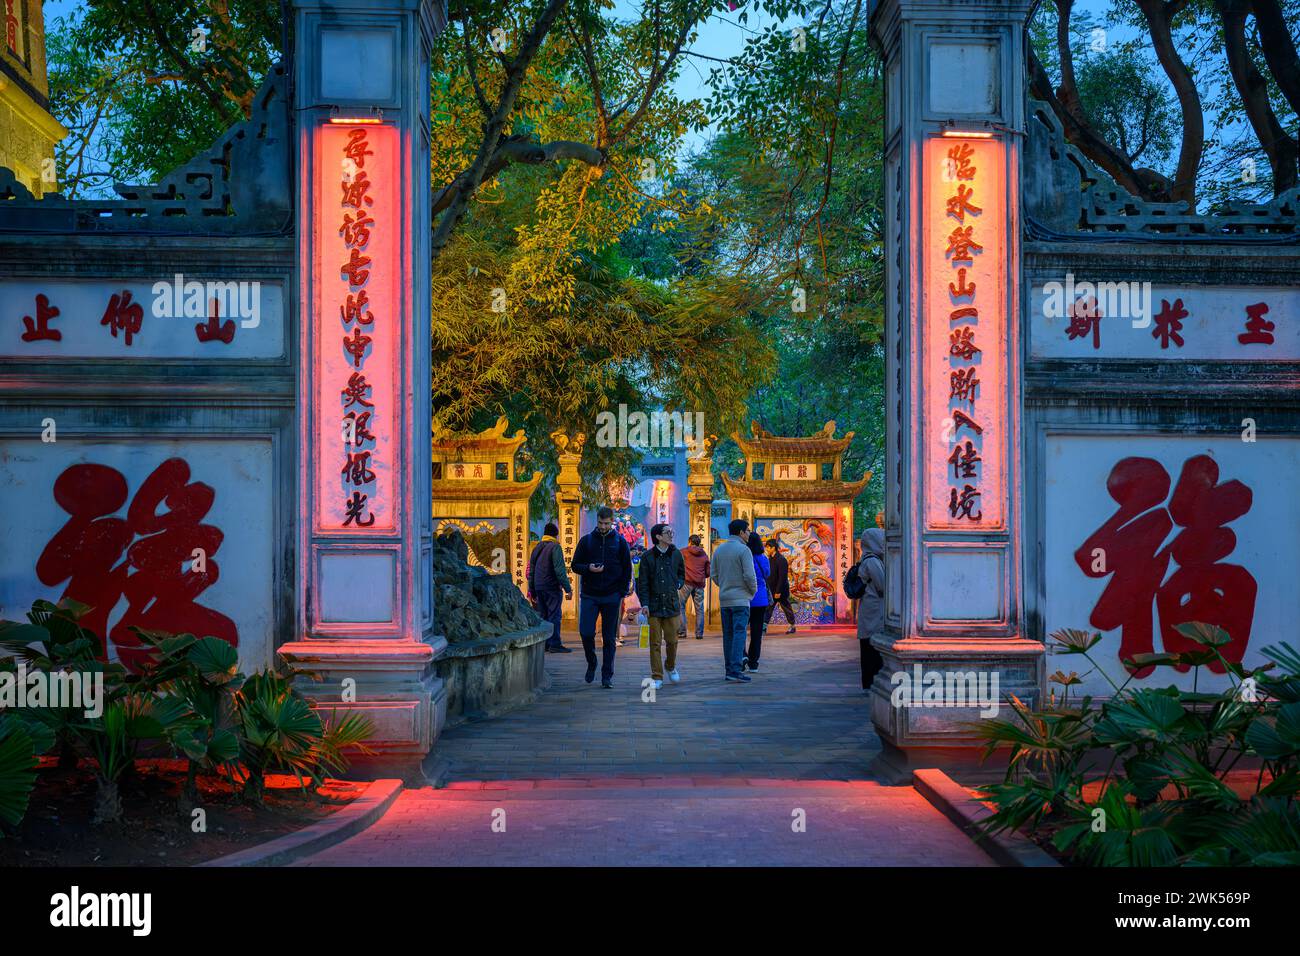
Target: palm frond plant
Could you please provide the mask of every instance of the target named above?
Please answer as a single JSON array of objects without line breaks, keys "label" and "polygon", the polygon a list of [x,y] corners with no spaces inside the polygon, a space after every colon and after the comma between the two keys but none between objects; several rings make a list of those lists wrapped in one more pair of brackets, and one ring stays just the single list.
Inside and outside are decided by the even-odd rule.
[{"label": "palm frond plant", "polygon": [[[125,679],[125,670],[119,663],[106,663],[102,639],[81,625],[79,620],[92,609],[66,597],[56,605],[44,600],[36,600],[27,615],[27,622],[0,621],[0,655],[0,670],[18,674],[20,665],[28,671],[57,672],[75,672],[92,682],[99,674],[108,694],[116,693]],[[54,746],[58,747],[60,768],[76,767],[78,735],[74,727],[82,713],[77,707],[46,707],[25,709],[23,718],[29,725],[40,723],[54,736]]]},{"label": "palm frond plant", "polygon": [[186,717],[178,708],[161,703],[152,693],[145,691],[128,691],[107,702],[99,716],[82,719],[73,725],[82,745],[93,760],[97,787],[96,802],[92,819],[95,824],[118,823],[121,819],[120,780],[133,767],[141,744],[151,741],[167,740],[174,727]]},{"label": "palm frond plant", "polygon": [[3,827],[16,827],[25,815],[36,778],[37,755],[53,743],[53,737],[41,727],[32,727],[8,712],[0,712],[0,835],[3,835]]},{"label": "palm frond plant", "polygon": [[293,774],[301,789],[322,784],[327,773],[340,773],[348,767],[345,749],[355,748],[364,753],[370,752],[363,742],[375,733],[372,722],[357,715],[348,715],[331,722],[324,722],[302,697],[295,693],[289,680],[273,670],[250,675],[233,698],[240,743],[240,760],[247,773],[245,797],[256,804],[263,802],[266,774],[276,772]]},{"label": "palm frond plant", "polygon": [[211,636],[197,638],[189,634],[173,635],[134,628],[143,643],[154,649],[144,670],[145,681],[157,695],[157,708],[167,732],[166,737],[173,750],[187,759],[187,774],[178,802],[181,814],[188,814],[198,801],[197,779],[200,772],[225,773],[233,779],[238,775],[239,740],[234,727],[234,697],[246,679],[238,670],[238,652],[229,642]]},{"label": "palm frond plant", "polygon": [[[1174,686],[1133,688],[1110,680],[1113,695],[1095,706],[1088,696],[1071,708],[1068,693],[1077,675],[1058,672],[1049,679],[1066,689],[1058,703],[1054,692],[1045,708],[1032,712],[1014,697],[1010,701],[1014,719],[980,721],[972,727],[986,742],[985,759],[1000,751],[1008,757],[1005,779],[981,792],[996,809],[980,826],[987,834],[1022,828],[1032,833],[1047,826],[1057,849],[1086,864],[1108,866],[1199,865],[1283,865],[1297,853],[1297,795],[1300,791],[1300,655],[1286,643],[1263,649],[1268,662],[1251,670],[1222,656],[1229,635],[1216,626],[1193,622],[1177,628],[1198,647],[1178,652],[1141,655],[1125,662],[1130,672],[1146,666],[1193,669],[1193,690],[1183,691]],[[1051,635],[1065,653],[1088,656],[1101,634],[1067,628]],[[1254,793],[1243,798],[1229,782],[1228,773],[1243,759],[1260,762]],[[1217,661],[1232,685],[1220,693],[1199,692],[1199,669]]]}]

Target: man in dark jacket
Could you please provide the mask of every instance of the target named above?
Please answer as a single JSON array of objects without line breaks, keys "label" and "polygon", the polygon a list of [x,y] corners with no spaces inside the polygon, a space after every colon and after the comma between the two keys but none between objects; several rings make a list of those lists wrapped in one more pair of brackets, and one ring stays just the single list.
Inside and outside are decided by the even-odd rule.
[{"label": "man in dark jacket", "polygon": [[772,602],[768,605],[766,623],[769,623],[779,603],[788,622],[787,634],[795,633],[794,616],[790,600],[788,560],[781,554],[777,539],[771,538],[766,541],[765,545],[770,567],[768,586]]},{"label": "man in dark jacket", "polygon": [[648,617],[651,676],[656,689],[663,687],[664,663],[661,659],[661,642],[667,644],[667,668],[669,680],[676,683],[680,677],[675,665],[678,646],[677,620],[681,612],[680,592],[685,582],[685,563],[682,555],[673,544],[674,531],[669,525],[660,523],[651,528],[651,538],[654,546],[645,552],[639,563],[636,585],[637,596],[642,606],[642,615]]},{"label": "man in dark jacket", "polygon": [[579,631],[587,661],[586,682],[593,682],[597,661],[595,650],[595,629],[599,616],[602,635],[601,675],[603,688],[612,688],[613,666],[615,654],[620,603],[630,590],[632,565],[629,546],[624,538],[613,530],[613,510],[603,505],[598,511],[596,529],[579,539],[571,564],[572,570],[582,578],[579,605]]},{"label": "man in dark jacket", "polygon": [[570,653],[571,649],[563,646],[561,635],[561,620],[564,595],[572,596],[572,591],[561,547],[558,541],[558,525],[547,522],[542,540],[534,547],[529,559],[527,577],[529,599],[543,619],[553,625],[553,635],[546,643],[545,650],[552,653]]}]

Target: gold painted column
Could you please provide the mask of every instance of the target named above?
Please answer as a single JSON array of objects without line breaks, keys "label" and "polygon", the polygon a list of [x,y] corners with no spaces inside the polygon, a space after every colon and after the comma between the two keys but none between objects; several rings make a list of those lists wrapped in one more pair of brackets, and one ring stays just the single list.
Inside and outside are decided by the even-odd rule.
[{"label": "gold painted column", "polygon": [[[550,436],[559,450],[560,471],[556,481],[557,524],[560,530],[560,541],[565,559],[566,567],[570,567],[578,539],[581,534],[581,481],[579,471],[585,437],[583,432],[570,437],[563,430],[555,430]],[[561,621],[576,624],[580,582],[570,569],[570,576],[573,586],[572,597],[565,598]]]},{"label": "gold painted column", "polygon": [[[717,441],[716,434],[703,437],[696,453],[688,456],[688,517],[689,535],[700,534],[703,548],[711,554],[709,531],[713,498],[712,451]],[[709,624],[717,606],[716,586],[709,582],[705,599],[705,622]]]}]

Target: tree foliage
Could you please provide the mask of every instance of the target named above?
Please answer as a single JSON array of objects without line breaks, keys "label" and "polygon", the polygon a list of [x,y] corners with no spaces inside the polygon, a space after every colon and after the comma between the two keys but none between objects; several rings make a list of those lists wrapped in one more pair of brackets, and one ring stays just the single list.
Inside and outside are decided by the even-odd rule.
[{"label": "tree foliage", "polygon": [[1054,0],[1041,4],[1031,30],[1030,70],[1032,94],[1049,102],[1066,130],[1066,138],[1128,190],[1147,200],[1182,200],[1201,208],[1283,194],[1298,184],[1297,114],[1300,110],[1300,59],[1297,55],[1300,0],[1109,0],[1104,16],[1096,20],[1076,0]]}]

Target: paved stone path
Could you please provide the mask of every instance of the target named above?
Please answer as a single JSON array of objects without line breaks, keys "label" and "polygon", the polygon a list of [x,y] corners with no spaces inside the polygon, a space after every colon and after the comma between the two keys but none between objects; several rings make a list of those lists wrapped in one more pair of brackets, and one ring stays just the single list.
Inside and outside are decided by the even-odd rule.
[{"label": "paved stone path", "polygon": [[648,676],[648,652],[629,644],[619,649],[613,690],[583,682],[585,662],[575,636],[566,636],[576,653],[546,657],[552,686],[538,703],[502,717],[453,728],[439,740],[437,755],[448,772],[447,788],[407,790],[377,825],[297,865],[992,865],[990,860],[911,787],[889,787],[873,779],[868,765],[880,750],[860,687],[857,640],[845,631],[768,636],[760,669],[749,684],[724,683],[719,637],[683,641],[679,658],[682,683],[668,684],[644,701],[641,680]]}]

